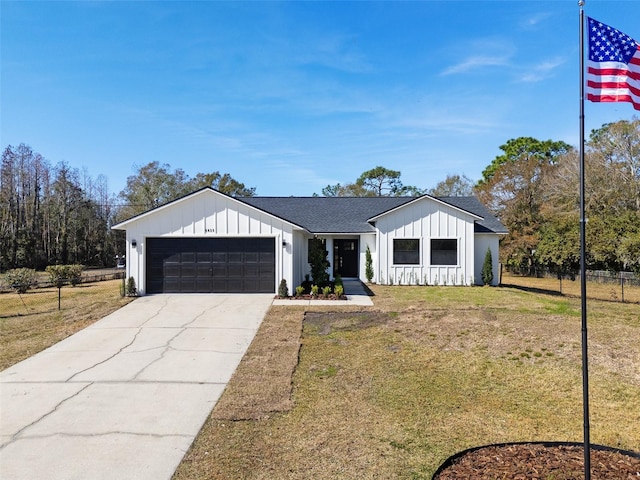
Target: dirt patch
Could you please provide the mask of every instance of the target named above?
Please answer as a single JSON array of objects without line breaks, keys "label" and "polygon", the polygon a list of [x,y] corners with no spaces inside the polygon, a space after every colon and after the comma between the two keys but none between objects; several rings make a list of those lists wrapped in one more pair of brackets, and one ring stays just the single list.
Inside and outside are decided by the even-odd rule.
[{"label": "dirt patch", "polygon": [[[520,479],[541,479],[572,480],[584,477],[584,448],[579,446],[544,444],[513,444],[506,445],[482,447],[462,454],[450,462],[446,462],[442,469],[433,476],[434,480],[486,479],[491,480],[499,478]],[[591,473],[592,477],[601,480],[617,480],[637,478],[640,476],[640,455],[608,449],[591,448],[590,455]]]},{"label": "dirt patch", "polygon": [[328,335],[337,331],[355,331],[386,324],[395,316],[388,313],[376,311],[355,311],[353,312],[307,312],[304,317],[304,327],[311,329],[316,335]]}]

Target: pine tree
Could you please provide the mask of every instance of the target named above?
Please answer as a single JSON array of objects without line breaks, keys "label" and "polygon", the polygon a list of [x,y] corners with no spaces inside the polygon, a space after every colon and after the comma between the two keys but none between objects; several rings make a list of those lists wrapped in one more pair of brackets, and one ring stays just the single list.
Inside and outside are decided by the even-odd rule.
[{"label": "pine tree", "polygon": [[373,269],[371,252],[369,247],[368,244],[366,248],[365,261],[365,275],[367,280],[370,284],[372,280],[374,275],[374,271]]},{"label": "pine tree", "polygon": [[492,256],[490,248],[487,248],[487,252],[486,252],[484,261],[482,269],[482,279],[484,285],[491,285],[493,281],[493,265]]}]

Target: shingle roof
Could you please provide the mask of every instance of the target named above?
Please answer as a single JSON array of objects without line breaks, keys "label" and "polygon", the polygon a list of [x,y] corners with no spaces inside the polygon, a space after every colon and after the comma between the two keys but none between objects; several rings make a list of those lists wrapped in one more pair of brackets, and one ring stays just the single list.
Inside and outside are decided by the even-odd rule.
[{"label": "shingle roof", "polygon": [[366,233],[375,231],[374,227],[367,220],[385,211],[386,211],[413,200],[409,197],[247,197],[238,199],[302,227],[313,233]]},{"label": "shingle roof", "polygon": [[[244,197],[239,200],[304,228],[313,233],[366,233],[376,231],[368,220],[390,210],[417,199],[413,197]],[[437,197],[438,199],[455,207],[484,218],[475,223],[475,232],[498,233],[508,233],[504,225],[485,208],[476,197]]]},{"label": "shingle roof", "polygon": [[508,231],[504,225],[492,214],[489,211],[475,196],[467,196],[463,197],[437,197],[439,200],[475,214],[484,218],[482,220],[475,223],[475,233],[490,233],[507,234]]}]

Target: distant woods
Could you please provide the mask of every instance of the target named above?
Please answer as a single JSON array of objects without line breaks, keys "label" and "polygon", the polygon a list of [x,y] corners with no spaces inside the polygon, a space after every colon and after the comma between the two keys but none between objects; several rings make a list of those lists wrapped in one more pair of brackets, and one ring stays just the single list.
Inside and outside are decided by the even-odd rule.
[{"label": "distant woods", "polygon": [[202,174],[190,178],[180,169],[171,171],[169,166],[153,162],[139,168],[137,174],[128,178],[126,188],[116,196],[110,193],[106,178],[102,174],[94,180],[84,171],[72,168],[64,162],[52,165],[41,155],[25,144],[16,147],[8,146],[3,150],[0,171],[0,272],[13,268],[25,267],[40,269],[52,264],[82,264],[86,266],[115,266],[115,255],[124,255],[124,233],[113,231],[109,227],[120,221],[172,200],[204,186],[211,186],[232,196],[250,196],[254,194],[254,188],[248,188],[228,175],[217,172]]},{"label": "distant woods", "polygon": [[89,265],[109,265],[115,254],[115,236],[108,228],[114,213],[105,176],[100,176],[95,180],[62,162],[52,167],[39,153],[34,152],[29,146],[22,144],[17,147],[8,146],[3,152],[0,173],[0,270],[21,267],[26,267],[42,269],[49,264],[62,263],[83,263]]}]

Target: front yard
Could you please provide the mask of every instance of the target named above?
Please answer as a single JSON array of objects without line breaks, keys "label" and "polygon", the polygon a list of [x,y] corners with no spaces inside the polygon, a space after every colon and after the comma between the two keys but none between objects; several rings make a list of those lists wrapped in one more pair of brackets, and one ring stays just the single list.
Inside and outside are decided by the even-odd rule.
[{"label": "front yard", "polygon": [[84,328],[130,302],[133,298],[120,296],[121,280],[110,280],[101,282],[81,284],[75,287],[67,286],[62,288],[60,307],[58,310],[59,290],[53,287],[30,290],[24,294],[0,293],[0,371],[5,369],[45,349]]},{"label": "front yard", "polygon": [[[440,464],[451,455],[469,447],[498,442],[553,440],[582,442],[582,402],[579,299],[529,292],[520,288],[373,287],[375,307],[306,307],[272,307],[230,384],[177,471],[174,479],[367,479],[429,479]],[[589,329],[591,400],[591,442],[640,452],[640,309],[637,304],[589,300]],[[119,297],[119,280],[69,289],[61,311],[57,311],[57,297],[44,291],[30,292],[22,297],[3,293],[0,305],[0,369],[6,368],[97,320],[131,299]]]},{"label": "front yard", "polygon": [[[582,441],[582,402],[579,300],[527,292],[513,288],[373,287],[375,307],[360,311],[354,307],[336,307],[331,314],[319,308],[272,307],[255,340],[223,396],[174,476],[176,480],[189,478],[302,479],[369,478],[428,479],[447,457],[468,447],[498,442],[552,440]],[[640,312],[639,305],[589,301],[591,409],[591,441],[640,452]]]}]

